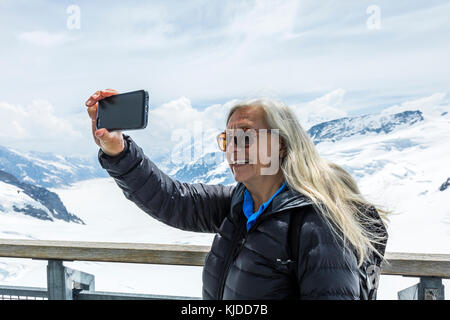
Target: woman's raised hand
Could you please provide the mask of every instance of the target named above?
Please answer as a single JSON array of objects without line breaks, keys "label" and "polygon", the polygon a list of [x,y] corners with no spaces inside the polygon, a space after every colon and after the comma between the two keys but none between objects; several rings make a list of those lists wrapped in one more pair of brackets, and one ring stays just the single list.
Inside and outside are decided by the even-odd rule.
[{"label": "woman's raised hand", "polygon": [[104,98],[114,95],[118,94],[117,90],[111,89],[106,89],[97,91],[87,99],[86,104],[88,113],[91,120],[93,137],[95,142],[102,150],[105,154],[112,156],[118,155],[124,148],[124,143],[122,133],[121,131],[117,131],[109,132],[107,129],[103,128],[96,130],[96,119],[97,115],[98,101]]}]

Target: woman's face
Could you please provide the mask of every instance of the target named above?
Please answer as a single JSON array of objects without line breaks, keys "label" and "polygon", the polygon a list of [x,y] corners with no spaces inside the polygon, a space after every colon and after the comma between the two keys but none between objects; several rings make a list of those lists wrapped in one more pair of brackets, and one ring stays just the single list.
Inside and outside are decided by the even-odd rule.
[{"label": "woman's face", "polygon": [[[264,157],[259,156],[262,154],[271,157],[271,137],[272,133],[267,132],[267,136],[256,131],[259,129],[268,129],[268,124],[266,123],[265,116],[263,109],[257,107],[250,106],[243,107],[232,113],[227,125],[227,129],[240,129],[247,128],[256,130],[249,130],[255,139],[250,140],[250,145],[242,143],[237,144],[233,141],[227,146],[226,156],[228,163],[236,181],[244,183],[247,182],[256,181],[255,178],[260,178],[268,172],[267,167],[271,166]],[[260,147],[266,145],[268,149],[264,148],[260,151]],[[235,161],[242,160],[242,155],[245,155],[245,161]],[[278,152],[274,156],[278,157]],[[241,164],[236,162],[246,162]],[[231,143],[234,146],[230,147]],[[275,173],[278,172],[278,167]]]}]

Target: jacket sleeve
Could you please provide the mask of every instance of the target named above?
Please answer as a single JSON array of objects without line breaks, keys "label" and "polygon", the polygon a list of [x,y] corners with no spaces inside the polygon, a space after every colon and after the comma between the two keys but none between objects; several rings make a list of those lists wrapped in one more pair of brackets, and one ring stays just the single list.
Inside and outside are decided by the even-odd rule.
[{"label": "jacket sleeve", "polygon": [[214,233],[219,229],[220,225],[230,209],[231,199],[235,186],[211,185],[200,183],[192,184],[180,182],[171,178],[160,170],[143,152],[141,148],[127,135],[123,134],[125,142],[125,148],[119,155],[112,157],[107,155],[99,148],[98,158],[101,165],[115,181],[122,190],[126,198],[132,201],[140,208],[151,216],[164,223],[173,227],[188,231]]},{"label": "jacket sleeve", "polygon": [[311,208],[304,220],[299,233],[298,278],[300,294],[300,299],[329,300],[352,300],[359,299],[360,295],[359,280],[359,270],[356,257],[349,244],[344,248],[342,241],[338,240],[329,226],[322,217]]}]

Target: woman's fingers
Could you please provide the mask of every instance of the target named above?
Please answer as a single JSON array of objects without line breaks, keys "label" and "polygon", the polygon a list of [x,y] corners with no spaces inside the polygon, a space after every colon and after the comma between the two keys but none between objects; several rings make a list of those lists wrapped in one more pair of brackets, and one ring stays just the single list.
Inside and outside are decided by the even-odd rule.
[{"label": "woman's fingers", "polygon": [[114,95],[119,94],[117,93],[119,92],[114,89],[107,89],[103,90],[99,90],[97,91],[89,97],[85,104],[88,108],[87,110],[89,115],[92,120],[95,120],[97,116],[98,101],[104,98]]},{"label": "woman's fingers", "polygon": [[96,125],[98,105],[98,101],[105,98],[118,94],[117,90],[111,89],[106,89],[97,91],[89,97],[85,104],[87,107],[88,114],[91,119],[92,132],[95,142],[106,154],[110,155],[114,155],[118,154],[122,151],[124,147],[124,143],[121,131],[109,132],[107,129],[103,128],[97,130]]},{"label": "woman's fingers", "polygon": [[95,143],[100,146],[99,141],[100,140],[96,137],[95,133],[97,129],[96,125],[97,123],[96,119],[92,119],[91,124],[92,128],[92,132]]},{"label": "woman's fingers", "polygon": [[97,113],[97,109],[98,105],[96,102],[92,107],[88,107],[87,109],[89,116],[90,117],[92,121],[96,121]]},{"label": "woman's fingers", "polygon": [[107,97],[118,94],[118,93],[116,90],[112,89],[107,89],[103,90],[99,90],[89,97],[85,104],[86,104],[87,107],[91,107],[93,106],[100,100]]},{"label": "woman's fingers", "polygon": [[103,128],[96,130],[94,133],[96,137],[103,141],[106,140],[110,139],[110,134],[107,129]]}]

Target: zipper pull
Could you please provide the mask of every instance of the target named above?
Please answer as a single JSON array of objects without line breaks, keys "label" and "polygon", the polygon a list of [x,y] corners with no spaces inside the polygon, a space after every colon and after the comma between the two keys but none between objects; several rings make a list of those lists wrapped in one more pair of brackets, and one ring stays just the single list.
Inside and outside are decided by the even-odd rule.
[{"label": "zipper pull", "polygon": [[284,261],[278,258],[277,259],[276,261],[281,264],[284,265],[288,265],[288,264],[293,262],[293,261],[289,259],[285,260]]},{"label": "zipper pull", "polygon": [[282,271],[283,269],[286,270],[286,269],[291,272],[295,271],[295,261],[288,259],[286,260],[282,260],[279,258],[276,259],[277,265]]}]

